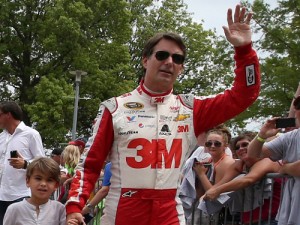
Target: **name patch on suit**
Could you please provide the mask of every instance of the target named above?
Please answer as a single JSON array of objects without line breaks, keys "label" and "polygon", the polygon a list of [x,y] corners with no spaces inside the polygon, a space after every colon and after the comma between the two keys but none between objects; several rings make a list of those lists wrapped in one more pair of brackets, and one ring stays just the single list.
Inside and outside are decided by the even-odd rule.
[{"label": "name patch on suit", "polygon": [[245,71],[246,69],[246,82],[247,86],[250,86],[255,84],[256,83],[255,76],[255,69],[254,65],[248,65],[250,66],[246,66]]}]

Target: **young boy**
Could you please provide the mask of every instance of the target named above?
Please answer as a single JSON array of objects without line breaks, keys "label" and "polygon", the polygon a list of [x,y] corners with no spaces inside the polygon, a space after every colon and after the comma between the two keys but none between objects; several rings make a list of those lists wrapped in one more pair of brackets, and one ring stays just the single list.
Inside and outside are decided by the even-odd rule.
[{"label": "young boy", "polygon": [[64,205],[60,202],[49,199],[52,193],[56,190],[59,185],[60,177],[60,169],[57,163],[52,159],[44,157],[40,157],[32,161],[27,168],[26,175],[26,181],[27,187],[31,188],[31,197],[27,198],[20,202],[10,205],[7,210],[4,217],[4,225],[34,225],[38,224],[43,225],[65,225],[66,221],[66,214]]}]

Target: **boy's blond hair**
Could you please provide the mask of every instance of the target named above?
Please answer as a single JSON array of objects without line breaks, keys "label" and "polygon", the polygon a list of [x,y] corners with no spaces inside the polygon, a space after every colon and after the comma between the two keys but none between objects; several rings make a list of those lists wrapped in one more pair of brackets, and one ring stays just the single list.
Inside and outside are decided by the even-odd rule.
[{"label": "boy's blond hair", "polygon": [[45,157],[39,157],[37,158],[36,158],[28,165],[26,173],[26,178],[29,180],[32,175],[34,171],[38,171],[44,174],[45,174],[51,178],[52,178],[58,182],[60,182],[60,170],[59,166],[53,159]]}]

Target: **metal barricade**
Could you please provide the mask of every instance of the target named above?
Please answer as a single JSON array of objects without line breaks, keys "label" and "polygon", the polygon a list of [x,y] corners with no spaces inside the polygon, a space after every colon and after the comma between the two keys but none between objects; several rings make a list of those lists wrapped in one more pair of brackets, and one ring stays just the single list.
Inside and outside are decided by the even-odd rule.
[{"label": "metal barricade", "polygon": [[[270,225],[277,224],[275,220],[276,213],[278,208],[281,203],[281,199],[285,182],[285,181],[289,176],[276,173],[268,173],[260,182],[262,190],[260,195],[256,197],[257,191],[253,189],[258,187],[254,185],[247,188],[248,194],[245,190],[240,190],[243,202],[242,207],[238,210],[233,211],[231,205],[235,197],[233,195],[231,200],[225,204],[221,211],[219,212],[218,221],[211,215],[208,215],[210,219],[205,221],[201,220],[203,212],[198,209],[197,210],[198,204],[194,205],[192,222],[187,222],[188,225],[255,225]],[[249,205],[252,209],[248,212],[244,212],[245,205]],[[246,196],[249,195],[249,191],[250,189],[250,200],[247,200]],[[265,190],[267,181],[269,190]],[[258,204],[260,205],[253,209],[253,207]],[[264,194],[268,191],[268,197]]]},{"label": "metal barricade", "polygon": [[[285,181],[289,176],[276,173],[269,173],[262,179],[261,185],[265,186],[267,179],[271,181],[270,186],[269,194],[269,198],[265,197],[263,191],[260,196],[255,196],[260,198],[258,202],[265,203],[261,205],[257,208],[245,213],[243,207],[240,212],[236,211],[231,211],[230,206],[226,203],[219,213],[212,215],[208,215],[197,209],[198,204],[194,204],[194,206],[192,222],[186,224],[189,225],[273,225],[274,215],[275,207],[277,208],[280,204]],[[99,203],[96,208],[96,213],[93,219],[87,225],[100,225],[100,219],[103,214],[104,205],[105,199]],[[274,184],[277,178],[281,181],[279,185],[279,196],[274,196]],[[247,204],[254,205],[254,195]],[[277,193],[278,185],[277,183],[275,189]],[[263,206],[268,202],[268,208]],[[245,202],[245,191],[244,193],[243,199]],[[245,214],[249,220],[245,220]],[[265,215],[266,211],[268,212],[266,218]]]}]

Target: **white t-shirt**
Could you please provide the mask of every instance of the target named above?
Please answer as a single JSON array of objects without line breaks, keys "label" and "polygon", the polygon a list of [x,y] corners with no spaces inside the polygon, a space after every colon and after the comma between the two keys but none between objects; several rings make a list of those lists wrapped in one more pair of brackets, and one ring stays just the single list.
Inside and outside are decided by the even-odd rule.
[{"label": "white t-shirt", "polygon": [[36,224],[43,225],[66,225],[66,213],[65,208],[63,204],[59,202],[54,200],[50,200],[44,204],[39,206],[40,210],[38,217],[36,211],[36,206],[32,205],[25,198],[23,201],[15,203],[10,205],[7,210],[4,217],[3,224],[8,225],[38,225]]}]

